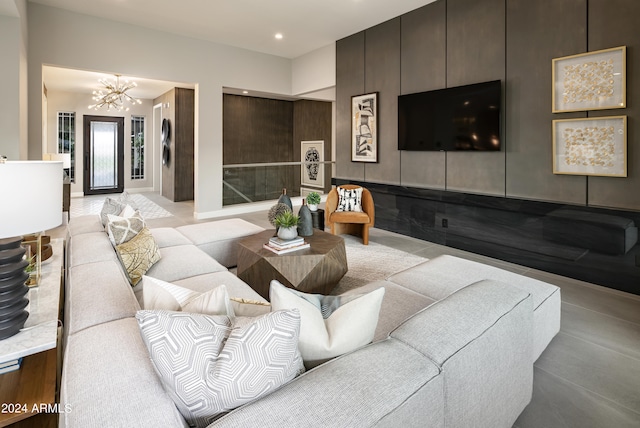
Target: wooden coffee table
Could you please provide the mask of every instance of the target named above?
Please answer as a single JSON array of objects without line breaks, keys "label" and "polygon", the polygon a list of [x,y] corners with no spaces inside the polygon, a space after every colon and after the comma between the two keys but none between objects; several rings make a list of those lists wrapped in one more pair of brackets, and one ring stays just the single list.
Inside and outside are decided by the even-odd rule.
[{"label": "wooden coffee table", "polygon": [[315,229],[314,234],[303,238],[310,243],[310,248],[279,255],[263,248],[264,244],[275,234],[275,230],[267,230],[240,241],[239,248],[237,270],[237,276],[248,284],[265,299],[269,300],[270,281],[275,279],[284,285],[308,293],[329,294],[348,270],[345,247],[343,238]]}]

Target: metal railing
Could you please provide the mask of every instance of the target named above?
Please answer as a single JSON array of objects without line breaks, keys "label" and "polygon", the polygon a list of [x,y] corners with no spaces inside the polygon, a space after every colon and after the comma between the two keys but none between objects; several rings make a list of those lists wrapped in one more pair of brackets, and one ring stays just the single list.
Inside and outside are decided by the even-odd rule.
[{"label": "metal railing", "polygon": [[[223,206],[278,199],[285,187],[289,196],[300,196],[305,194],[309,191],[316,191],[324,194],[326,189],[330,189],[330,178],[334,161],[326,161],[322,162],[281,162],[223,165]],[[301,171],[306,172],[303,178]]]}]

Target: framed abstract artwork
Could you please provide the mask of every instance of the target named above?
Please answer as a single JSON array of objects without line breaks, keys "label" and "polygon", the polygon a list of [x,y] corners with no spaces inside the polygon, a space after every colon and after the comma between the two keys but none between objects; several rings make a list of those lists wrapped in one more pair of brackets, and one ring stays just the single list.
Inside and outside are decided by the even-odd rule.
[{"label": "framed abstract artwork", "polygon": [[623,177],[627,177],[627,116],[613,116],[608,117],[553,120],[553,174],[560,174]]},{"label": "framed abstract artwork", "polygon": [[301,171],[301,186],[314,187],[324,188],[324,141],[301,141],[301,160],[302,164]]},{"label": "framed abstract artwork", "polygon": [[578,111],[626,108],[626,46],[613,48],[553,59],[552,64],[552,113]]},{"label": "framed abstract artwork", "polygon": [[352,134],[352,153],[351,160],[355,162],[377,162],[377,92],[369,94],[356,96],[352,96],[352,126],[351,130]]}]

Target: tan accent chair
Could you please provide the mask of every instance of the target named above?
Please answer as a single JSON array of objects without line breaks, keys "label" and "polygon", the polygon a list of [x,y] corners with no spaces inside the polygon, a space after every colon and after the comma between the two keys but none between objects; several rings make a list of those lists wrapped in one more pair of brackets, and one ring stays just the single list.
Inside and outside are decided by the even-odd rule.
[{"label": "tan accent chair", "polygon": [[[339,202],[339,197],[337,189],[333,188],[328,195],[325,204],[325,225],[330,227],[331,233],[335,235],[340,234],[350,234],[362,237],[364,245],[368,245],[369,237],[369,228],[374,226],[375,212],[374,202],[371,194],[369,190],[363,187],[362,197],[361,201],[363,212],[353,212],[349,211],[339,212],[335,211]],[[347,189],[354,189],[362,186],[346,184],[347,185],[338,186]]]}]

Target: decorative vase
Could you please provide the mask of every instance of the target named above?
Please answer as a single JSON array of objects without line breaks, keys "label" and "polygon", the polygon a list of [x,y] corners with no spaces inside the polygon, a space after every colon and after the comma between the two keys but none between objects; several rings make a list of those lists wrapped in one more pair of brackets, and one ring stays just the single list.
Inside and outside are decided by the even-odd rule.
[{"label": "decorative vase", "polygon": [[311,212],[316,212],[318,209],[318,204],[308,204],[308,207]]},{"label": "decorative vase", "polygon": [[297,226],[293,226],[289,227],[280,227],[277,232],[277,236],[281,239],[286,240],[290,240],[295,238],[299,235],[298,234]]},{"label": "decorative vase", "polygon": [[299,219],[297,231],[298,235],[303,236],[309,236],[313,235],[313,225],[310,208],[306,204],[306,199],[302,199],[302,205],[298,213]]},{"label": "decorative vase", "polygon": [[286,188],[283,188],[282,190],[282,194],[279,198],[277,203],[281,203],[286,204],[293,212],[293,208],[292,203],[290,198],[287,194],[286,192]]}]

